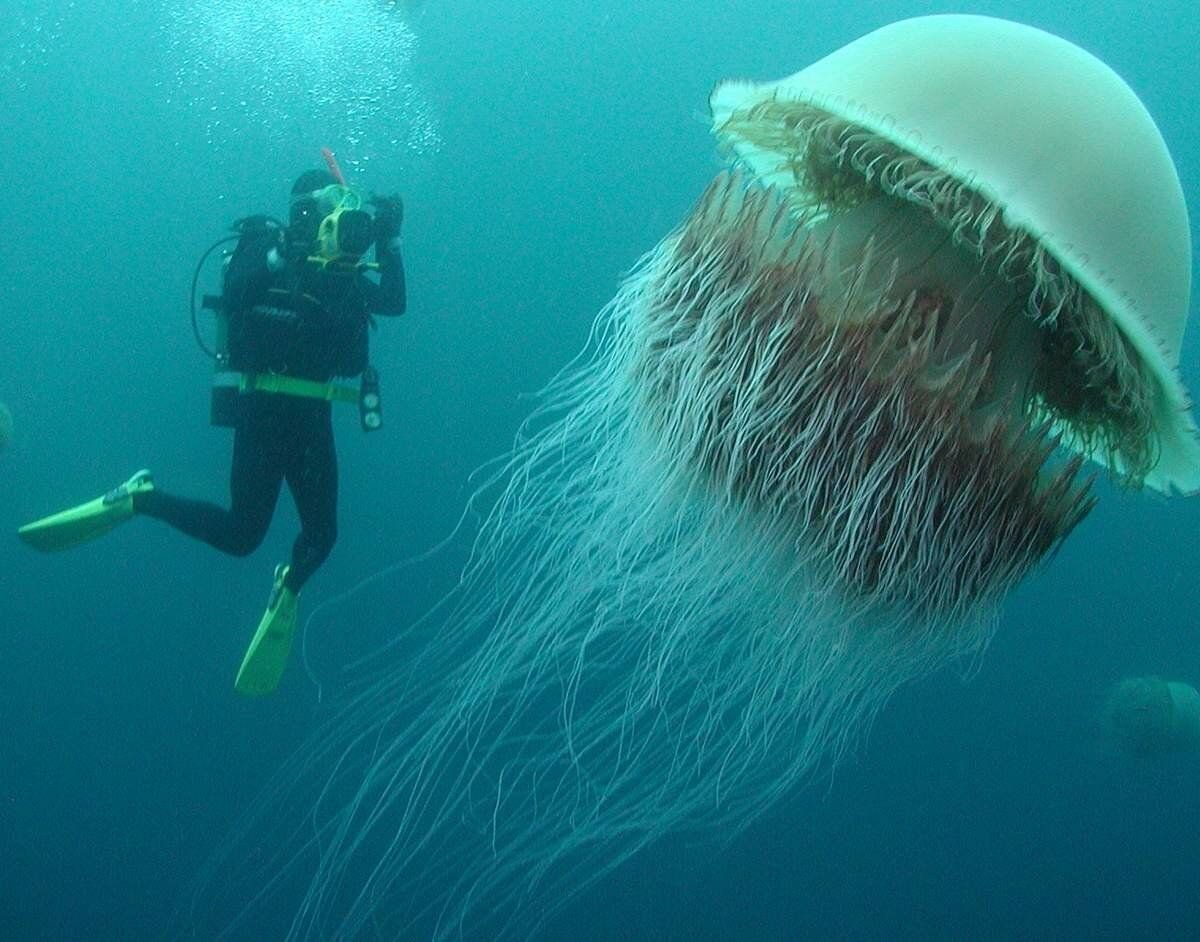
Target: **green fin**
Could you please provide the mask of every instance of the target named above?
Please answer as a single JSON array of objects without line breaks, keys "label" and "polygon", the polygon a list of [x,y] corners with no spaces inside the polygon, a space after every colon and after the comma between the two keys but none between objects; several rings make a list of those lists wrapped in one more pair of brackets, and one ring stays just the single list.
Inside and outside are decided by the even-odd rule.
[{"label": "green fin", "polygon": [[241,664],[235,682],[235,689],[245,696],[259,696],[271,693],[277,688],[286,667],[292,644],[297,615],[297,596],[283,584],[289,567],[280,565],[276,570],[274,587],[270,601]]},{"label": "green fin", "polygon": [[141,470],[125,482],[101,497],[43,518],[21,527],[18,531],[19,538],[32,547],[45,552],[67,549],[97,538],[133,516],[133,494],[153,490],[150,471]]}]

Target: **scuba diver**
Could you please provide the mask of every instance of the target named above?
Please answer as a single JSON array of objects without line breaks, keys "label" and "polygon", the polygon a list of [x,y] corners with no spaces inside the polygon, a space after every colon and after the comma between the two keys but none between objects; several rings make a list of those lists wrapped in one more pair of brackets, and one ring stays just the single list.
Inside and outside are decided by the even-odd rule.
[{"label": "scuba diver", "polygon": [[[331,417],[333,401],[358,402],[363,429],[372,431],[382,425],[377,376],[368,361],[368,331],[375,315],[398,316],[405,312],[406,294],[400,242],[403,206],[399,196],[365,198],[347,184],[330,151],[325,151],[328,170],[305,171],[292,187],[288,225],[263,215],[238,220],[231,235],[215,243],[200,261],[193,282],[193,326],[195,330],[195,284],[206,259],[218,246],[237,241],[226,262],[221,296],[205,296],[203,305],[217,313],[218,337],[212,399],[213,423],[234,427],[230,509],[165,493],[144,469],[100,498],[21,527],[19,537],[31,546],[46,551],[64,549],[95,538],[136,515],[151,516],[230,555],[247,556],[261,544],[270,524],[283,482],[289,486],[301,524],[288,564],[277,565],[269,601],[239,670],[234,688],[247,695],[274,691],[286,666],[297,617],[297,598],[306,581],[326,559],[337,538],[337,465]],[[361,376],[358,390],[336,381]],[[373,244],[375,263],[361,261]],[[378,271],[378,280],[366,276],[369,269]]]}]

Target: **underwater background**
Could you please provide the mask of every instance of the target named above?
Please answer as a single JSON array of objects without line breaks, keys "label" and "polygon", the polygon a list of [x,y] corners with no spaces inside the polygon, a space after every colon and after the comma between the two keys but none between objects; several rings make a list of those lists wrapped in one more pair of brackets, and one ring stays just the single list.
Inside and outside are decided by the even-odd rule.
[{"label": "underwater background", "polygon": [[[474,486],[472,471],[508,447],[537,390],[584,344],[594,313],[611,298],[622,274],[681,219],[721,165],[706,120],[708,92],[721,77],[780,78],[887,21],[934,12],[976,12],[1017,19],[1059,34],[1096,54],[1130,82],[1157,121],[1177,163],[1200,241],[1200,8],[1188,1],[991,3],[578,0],[509,3],[229,0],[83,4],[34,0],[0,14],[0,127],[5,132],[0,287],[0,399],[13,414],[12,439],[0,453],[0,527],[6,529],[100,493],[146,465],[171,492],[224,500],[231,433],[208,426],[209,364],[194,342],[186,308],[194,264],[235,218],[259,211],[283,216],[290,182],[332,146],[353,182],[404,196],[409,313],[372,337],[384,392],[385,430],[364,436],[352,409],[336,416],[341,464],[340,543],[302,597],[303,614],[384,569],[365,589],[318,612],[277,696],[252,702],[233,693],[232,677],[297,527],[290,500],[282,500],[267,544],[248,560],[226,558],[151,521],[136,521],[99,542],[52,558],[0,541],[0,940],[210,938],[212,925],[191,912],[199,874],[270,776],[328,710],[351,663],[386,641],[452,584],[460,557],[451,551],[409,568],[388,568],[428,549],[452,531]],[[902,690],[882,713],[863,750],[740,835],[676,836],[641,855],[574,901],[542,931],[545,939],[1182,939],[1200,936],[1200,754],[1133,762],[1105,746],[1096,721],[1107,690],[1122,677],[1151,673],[1200,684],[1200,501],[1124,492],[1099,481],[1100,504],[1061,551],[1012,597],[987,657]],[[1200,324],[1190,326],[1181,369],[1191,391],[1200,390]],[[297,900],[277,899],[279,938]]]}]

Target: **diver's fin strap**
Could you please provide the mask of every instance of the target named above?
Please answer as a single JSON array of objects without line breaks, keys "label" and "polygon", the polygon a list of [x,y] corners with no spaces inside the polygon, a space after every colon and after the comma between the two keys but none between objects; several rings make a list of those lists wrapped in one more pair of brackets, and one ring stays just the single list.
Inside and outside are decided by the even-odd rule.
[{"label": "diver's fin strap", "polygon": [[281,374],[267,373],[236,373],[238,389],[241,393],[262,392],[338,402],[355,403],[359,402],[359,391],[355,388],[334,383],[322,383]]}]

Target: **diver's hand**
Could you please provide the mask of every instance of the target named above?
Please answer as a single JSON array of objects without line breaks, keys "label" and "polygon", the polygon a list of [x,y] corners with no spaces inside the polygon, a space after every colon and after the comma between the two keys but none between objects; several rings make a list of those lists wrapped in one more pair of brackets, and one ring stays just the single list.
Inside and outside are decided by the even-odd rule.
[{"label": "diver's hand", "polygon": [[403,221],[403,203],[399,194],[390,196],[374,196],[371,201],[375,209],[374,224],[374,236],[377,247],[389,249],[392,241],[399,237]]}]

